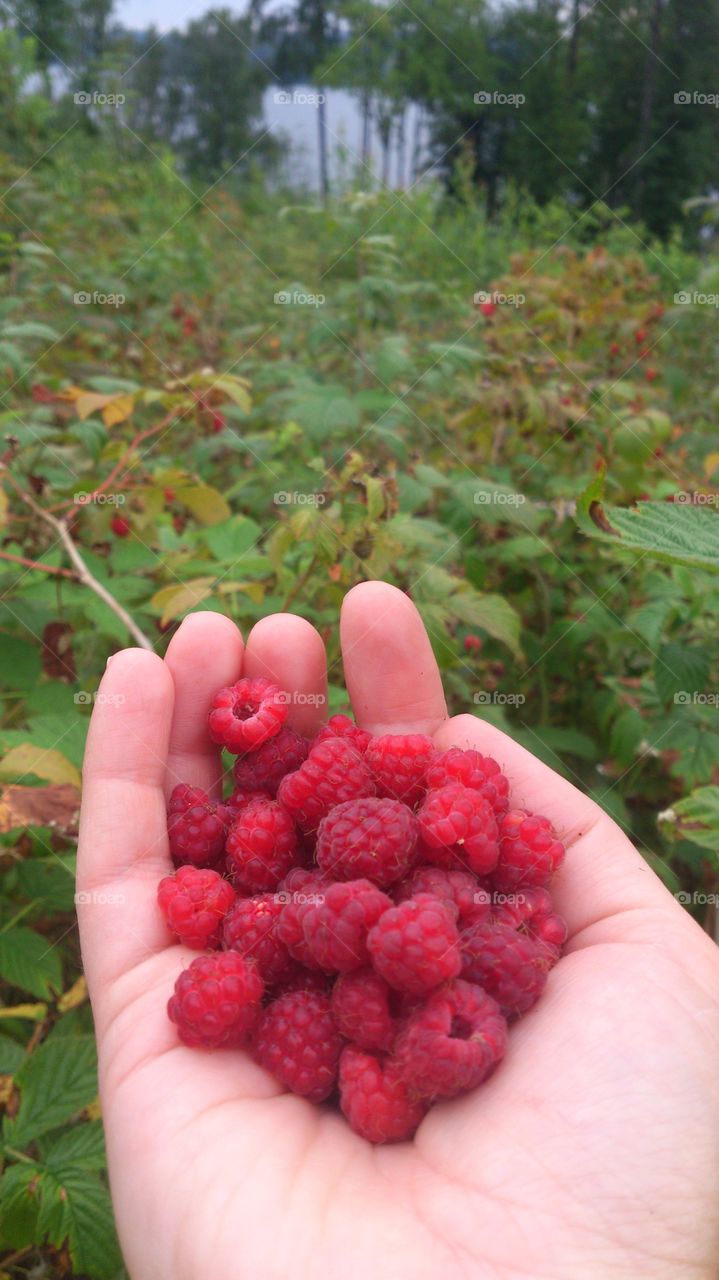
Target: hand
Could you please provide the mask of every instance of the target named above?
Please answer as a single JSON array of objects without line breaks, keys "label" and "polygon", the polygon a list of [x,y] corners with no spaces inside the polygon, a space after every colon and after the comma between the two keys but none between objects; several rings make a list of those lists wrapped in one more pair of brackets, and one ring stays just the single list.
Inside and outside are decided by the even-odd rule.
[{"label": "hand", "polygon": [[[175,979],[195,953],[171,944],[155,903],[157,881],[171,869],[166,838],[166,795],[179,780],[219,790],[221,762],[204,729],[210,695],[242,674],[270,676],[290,692],[325,694],[325,651],[316,630],[295,615],[272,615],[254,626],[244,650],[239,632],[228,619],[208,612],[187,617],[172,640],[165,660],[138,649],[114,656],[100,688],[108,696],[95,706],[87,749],[78,888],[92,899],[81,908],[81,937],[99,1044],[102,1103],[113,1197],[120,1237],[132,1280],[320,1280],[341,1275],[344,1280],[550,1280],[714,1280],[719,1262],[719,1230],[715,1200],[719,1176],[719,953],[601,809],[498,730],[469,714],[448,719],[438,671],[422,623],[406,595],[383,583],[365,583],[348,593],[340,623],[346,679],[357,721],[372,732],[429,732],[439,747],[471,747],[496,757],[511,779],[513,803],[548,815],[568,842],[568,858],[555,883],[557,908],[568,920],[571,939],[538,1007],[511,1030],[508,1057],[478,1092],[432,1109],[411,1144],[371,1149],[341,1119],[285,1092],[242,1051],[201,1052],[181,1046],[164,1010]],[[307,702],[292,706],[294,726],[311,733],[322,715]],[[120,906],[102,905],[107,892],[120,896]]]}]

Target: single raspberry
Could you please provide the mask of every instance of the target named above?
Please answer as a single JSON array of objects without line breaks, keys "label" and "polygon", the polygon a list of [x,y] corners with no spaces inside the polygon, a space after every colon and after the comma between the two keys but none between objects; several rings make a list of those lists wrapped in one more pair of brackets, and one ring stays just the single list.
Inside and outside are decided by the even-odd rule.
[{"label": "single raspberry", "polygon": [[263,677],[243,678],[233,686],[221,689],[214,695],[209,716],[209,733],[212,741],[227,748],[231,753],[238,754],[254,750],[279,732],[288,714],[288,698],[279,687]]},{"label": "single raspberry", "polygon": [[331,1093],[336,1081],[342,1040],[332,1014],[328,997],[309,990],[298,990],[278,997],[266,1007],[258,1024],[253,1043],[255,1055],[259,1063],[292,1091],[320,1103]]},{"label": "single raspberry", "polygon": [[559,952],[534,938],[517,931],[511,925],[496,922],[472,927],[462,937],[462,976],[467,980],[478,984],[496,1000],[507,1019],[516,1018],[529,1010],[539,998],[546,984],[548,972],[557,960]]},{"label": "single raspberry", "polygon": [[500,847],[499,858],[493,876],[493,885],[496,890],[507,892],[526,887],[544,887],[563,861],[565,849],[547,818],[520,810],[513,810],[504,815],[499,825]]},{"label": "single raspberry", "polygon": [[116,514],[111,520],[110,527],[114,535],[118,537],[124,538],[129,535],[131,527],[128,520],[124,517]]},{"label": "single raspberry", "polygon": [[334,975],[318,970],[309,970],[298,964],[295,976],[280,985],[276,993],[278,996],[301,990],[323,995],[329,997],[331,993]]},{"label": "single raspberry", "polygon": [[399,1072],[412,1092],[428,1099],[449,1098],[478,1086],[489,1074],[505,1054],[507,1039],[507,1025],[497,1003],[480,986],[458,979],[430,995],[425,1004],[411,1015],[398,1034],[394,1055]]},{"label": "single raspberry", "polygon": [[424,1117],[426,1107],[409,1093],[404,1081],[399,1076],[396,1065],[390,1060],[383,1064],[378,1058],[353,1045],[348,1045],[342,1052],[339,1075],[341,1108],[352,1129],[361,1137],[375,1144],[410,1139]]},{"label": "single raspberry", "polygon": [[568,931],[566,923],[562,917],[554,912],[552,898],[545,888],[527,888],[514,894],[495,894],[494,920],[499,923],[506,923],[551,947],[560,949],[566,940]]},{"label": "single raspberry", "polygon": [[169,799],[167,821],[170,852],[176,865],[189,864],[199,867],[216,866],[221,862],[224,853],[226,830],[230,815],[222,804],[211,801],[203,789],[179,783],[173,790]]},{"label": "single raspberry", "polygon": [[339,737],[349,741],[363,755],[372,735],[358,727],[356,723],[348,716],[343,714],[337,714],[330,717],[314,738],[313,747],[330,738]]},{"label": "single raspberry", "polygon": [[285,775],[298,769],[306,758],[310,747],[309,741],[285,725],[275,736],[269,739],[255,750],[239,758],[234,765],[234,775],[237,787],[249,791],[264,791],[275,795],[280,782]]},{"label": "single raspberry", "polygon": [[449,903],[457,910],[460,925],[465,926],[488,917],[490,913],[490,896],[472,873],[461,870],[448,870],[432,865],[421,865],[414,870],[406,880],[396,887],[395,899],[398,903],[421,893],[428,893]]},{"label": "single raspberry", "polygon": [[330,876],[345,879],[366,877],[384,888],[406,873],[414,856],[418,835],[417,821],[407,806],[394,799],[367,798],[347,801],[334,807],[321,822],[317,835],[316,858],[318,865]]},{"label": "single raspberry", "polygon": [[258,1019],[263,991],[263,983],[258,970],[233,950],[198,957],[178,977],[173,995],[168,1004],[168,1016],[177,1025],[179,1037],[186,1045],[212,1048],[243,1045]]},{"label": "single raspberry", "polygon": [[367,746],[365,759],[375,778],[378,796],[393,798],[402,802],[412,808],[420,801],[426,789],[425,779],[427,768],[436,753],[432,740],[424,734],[409,735],[385,735],[373,738]]},{"label": "single raspberry", "polygon": [[176,934],[182,944],[197,950],[211,949],[219,945],[220,931],[223,919],[235,902],[235,893],[231,885],[212,869],[203,869],[189,865],[183,865],[173,875],[162,878],[158,886],[158,903],[169,929]]},{"label": "single raspberry", "polygon": [[419,995],[428,992],[444,981],[458,976],[462,965],[457,927],[455,921],[456,911],[444,901],[429,894],[421,894],[387,910],[368,934],[367,945],[374,968],[395,989]]},{"label": "single raspberry", "polygon": [[370,968],[363,968],[341,975],[334,984],[331,999],[332,1010],[341,1034],[360,1048],[369,1051],[389,1051],[392,1046],[396,1029],[396,1023],[391,1011],[391,990],[386,982]]},{"label": "single raspberry", "polygon": [[242,809],[251,801],[260,798],[272,799],[273,798],[268,791],[260,790],[249,790],[236,786],[224,802],[225,807],[230,811],[230,820],[233,821],[237,813]]},{"label": "single raspberry", "polygon": [[329,883],[323,891],[322,899],[302,915],[303,934],[310,954],[321,968],[332,971],[345,972],[365,966],[369,963],[366,938],[369,930],[392,904],[391,899],[367,879],[357,879],[349,881]]},{"label": "single raspberry", "polygon": [[418,812],[418,818],[425,859],[449,869],[465,869],[483,876],[495,867],[499,853],[497,820],[491,804],[478,792],[455,782],[428,793]]},{"label": "single raspberry", "polygon": [[278,789],[278,800],[292,813],[303,830],[310,832],[316,830],[323,817],[335,806],[349,800],[373,795],[375,790],[374,781],[363,759],[348,740],[341,738],[329,738],[312,748],[306,760],[299,769],[283,778]]},{"label": "single raspberry", "polygon": [[298,861],[299,837],[290,814],[276,801],[258,798],[248,803],[237,812],[227,836],[226,848],[229,869],[239,890],[250,893],[275,889],[281,880]]},{"label": "single raspberry", "polygon": [[278,937],[288,949],[292,957],[310,970],[317,968],[317,964],[310,951],[305,938],[303,925],[305,915],[312,910],[323,898],[327,882],[316,869],[294,868],[282,882],[277,891],[276,895],[283,908],[277,927]]},{"label": "single raspberry", "polygon": [[504,813],[508,807],[509,783],[507,778],[496,761],[490,757],[485,757],[476,751],[451,748],[436,757],[428,768],[426,778],[428,791],[435,790],[452,783],[460,783],[466,787],[479,792],[492,806],[496,813]]},{"label": "single raspberry", "polygon": [[297,975],[299,967],[278,935],[278,925],[284,906],[279,894],[264,894],[238,899],[225,918],[222,927],[222,940],[226,949],[235,951],[250,961],[254,962],[267,986],[283,985]]}]

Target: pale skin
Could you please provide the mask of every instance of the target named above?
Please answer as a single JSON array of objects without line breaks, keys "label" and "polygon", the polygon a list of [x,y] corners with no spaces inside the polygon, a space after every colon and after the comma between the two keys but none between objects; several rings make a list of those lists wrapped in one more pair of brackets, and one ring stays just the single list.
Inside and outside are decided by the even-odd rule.
[{"label": "pale skin", "polygon": [[[719,1266],[719,953],[601,809],[505,735],[470,714],[448,718],[441,683],[424,627],[408,597],[384,583],[364,583],[346,596],[340,624],[346,679],[357,721],[372,732],[428,732],[442,749],[455,744],[495,756],[510,777],[512,803],[548,815],[568,842],[567,862],[555,881],[557,908],[569,921],[570,941],[539,1005],[511,1030],[509,1053],[494,1076],[474,1094],[433,1109],[411,1143],[374,1149],[353,1134],[340,1116],[287,1094],[242,1051],[198,1052],[179,1045],[164,1009],[176,977],[195,954],[173,943],[156,908],[156,882],[171,869],[165,831],[165,799],[178,780],[220,790],[220,756],[207,740],[205,720],[211,692],[245,674],[271,676],[292,694],[325,694],[325,651],[317,631],[296,615],[267,616],[243,640],[232,622],[212,613],[193,614],[177,629],[164,660],[143,650],[125,650],[111,660],[101,686],[102,698],[95,706],[86,756],[78,889],[96,899],[80,906],[82,948],[98,1035],[102,1101],[114,1204],[123,1252],[132,1280],[436,1280],[715,1280]],[[324,716],[321,703],[299,699],[290,710],[295,727],[310,734]]]}]

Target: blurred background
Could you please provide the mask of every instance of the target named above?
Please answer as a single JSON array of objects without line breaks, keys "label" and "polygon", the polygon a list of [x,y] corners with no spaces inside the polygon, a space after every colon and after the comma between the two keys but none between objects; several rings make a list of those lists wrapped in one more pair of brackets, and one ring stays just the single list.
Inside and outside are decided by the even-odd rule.
[{"label": "blurred background", "polygon": [[689,912],[716,934],[719,825],[718,345],[719,7],[694,0],[497,3],[421,0],[261,3],[211,10],[200,0],[0,0],[0,1009],[0,1277],[122,1277],[106,1183],[92,1031],[75,930],[73,873],[83,742],[106,656],[127,643],[163,650],[181,618],[196,607],[229,613],[246,630],[269,610],[302,612],[327,638],[333,711],[346,707],[336,633],[337,608],[349,586],[382,576],[410,593],[428,626],[453,712],[465,707],[499,725],[590,794],[618,821]]}]

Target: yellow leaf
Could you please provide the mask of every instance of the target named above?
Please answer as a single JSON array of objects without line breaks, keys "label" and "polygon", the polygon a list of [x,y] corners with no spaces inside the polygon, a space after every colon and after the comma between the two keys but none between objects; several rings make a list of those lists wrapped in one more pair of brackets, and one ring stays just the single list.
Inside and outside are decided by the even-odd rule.
[{"label": "yellow leaf", "polygon": [[214,525],[230,518],[232,514],[231,509],[222,494],[216,489],[208,485],[198,485],[190,487],[182,488],[177,491],[177,499],[204,525]]},{"label": "yellow leaf", "polygon": [[102,417],[104,422],[107,427],[111,427],[125,421],[131,414],[134,407],[135,399],[133,395],[123,395],[111,401],[102,411]]},{"label": "yellow leaf", "polygon": [[44,1019],[47,1013],[47,1005],[43,1003],[28,1003],[19,1005],[12,1007],[4,1007],[0,1008],[0,1018],[22,1018],[40,1022]]},{"label": "yellow leaf", "polygon": [[4,489],[0,486],[0,528],[4,525],[6,520],[8,507],[8,500],[7,495]]},{"label": "yellow leaf", "polygon": [[112,395],[79,391],[75,398],[76,410],[79,418],[84,421],[88,417],[96,412],[101,411],[118,396]]},{"label": "yellow leaf", "polygon": [[710,477],[716,472],[719,467],[719,452],[714,452],[709,454],[704,458],[703,465],[705,476]]},{"label": "yellow leaf", "polygon": [[88,995],[85,977],[81,975],[75,982],[57,1001],[57,1007],[59,1012],[64,1013],[76,1007],[85,1001]]},{"label": "yellow leaf", "polygon": [[235,592],[241,591],[248,595],[255,603],[261,604],[264,598],[264,587],[261,583],[253,582],[240,582],[233,581],[229,582],[223,582],[218,589],[218,594],[223,595],[233,594]]},{"label": "yellow leaf", "polygon": [[168,621],[180,616],[200,603],[211,595],[214,578],[210,577],[201,577],[182,584],[176,584],[160,589],[152,598],[151,603],[157,608],[161,610],[161,623],[164,627]]},{"label": "yellow leaf", "polygon": [[39,747],[28,742],[11,748],[0,762],[0,778],[11,781],[20,779],[31,773],[50,783],[69,783],[78,788],[81,786],[81,773],[59,750]]}]

